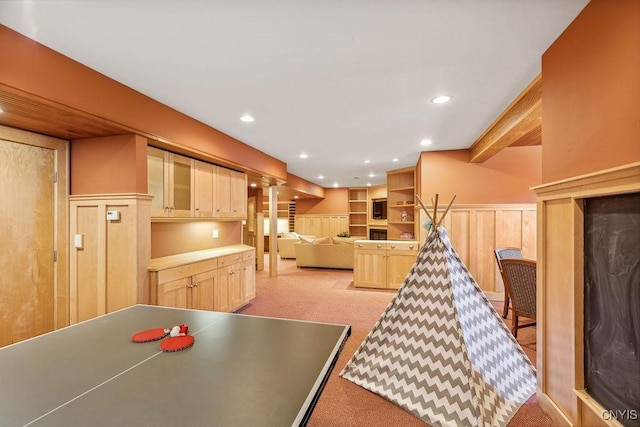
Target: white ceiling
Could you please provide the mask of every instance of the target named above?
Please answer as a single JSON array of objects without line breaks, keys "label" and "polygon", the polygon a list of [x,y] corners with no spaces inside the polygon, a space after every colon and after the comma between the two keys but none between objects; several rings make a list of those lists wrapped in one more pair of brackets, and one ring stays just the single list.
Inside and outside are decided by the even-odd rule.
[{"label": "white ceiling", "polygon": [[[375,185],[385,183],[385,171],[415,165],[420,151],[468,148],[541,71],[541,56],[586,4],[588,0],[127,0],[5,0],[0,2],[0,23],[157,100],[287,163],[289,172],[325,187]],[[431,104],[430,99],[444,93],[453,98],[445,105]],[[247,112],[256,118],[251,124],[238,120]],[[426,137],[434,142],[428,148],[419,145]],[[310,156],[305,160],[298,158],[303,151]]]}]

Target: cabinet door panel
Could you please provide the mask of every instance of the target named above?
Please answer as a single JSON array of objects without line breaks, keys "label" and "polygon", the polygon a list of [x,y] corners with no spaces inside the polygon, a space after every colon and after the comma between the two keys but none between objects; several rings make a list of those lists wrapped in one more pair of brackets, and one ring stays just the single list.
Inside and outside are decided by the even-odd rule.
[{"label": "cabinet door panel", "polygon": [[229,298],[230,310],[232,311],[238,308],[243,304],[242,293],[242,263],[236,263],[229,267],[230,272],[229,277]]},{"label": "cabinet door panel", "polygon": [[359,287],[386,288],[386,273],[385,250],[356,250],[354,260],[355,264],[354,269],[354,286]]},{"label": "cabinet door panel", "polygon": [[229,296],[229,279],[230,267],[229,266],[218,269],[218,276],[217,280],[214,285],[214,311],[228,312],[230,311]]},{"label": "cabinet door panel", "polygon": [[242,281],[242,303],[244,304],[254,298],[256,294],[255,285],[255,259],[251,258],[244,261],[243,260]]},{"label": "cabinet door panel", "polygon": [[217,270],[213,270],[208,272],[196,275],[192,277],[192,304],[190,308],[202,310],[214,310],[214,296],[216,283],[218,276]]},{"label": "cabinet door panel", "polygon": [[147,154],[148,182],[148,191],[153,197],[151,208],[151,217],[162,217],[168,215],[168,210],[167,189],[166,184],[168,181],[168,153],[152,147],[148,147]]},{"label": "cabinet door panel", "polygon": [[417,254],[409,251],[389,251],[387,258],[387,288],[399,289],[410,270],[416,261]]},{"label": "cabinet door panel", "polygon": [[171,158],[172,173],[170,175],[170,187],[172,203],[171,208],[171,216],[178,217],[191,217],[193,209],[193,160],[182,156],[172,155]]},{"label": "cabinet door panel", "polygon": [[214,217],[215,213],[214,192],[215,182],[215,166],[206,162],[196,161],[194,169],[194,213],[195,217],[200,217],[209,218]]},{"label": "cabinet door panel", "polygon": [[180,308],[189,308],[190,300],[190,288],[191,282],[189,277],[168,282],[158,285],[157,304],[162,306],[166,306]]}]

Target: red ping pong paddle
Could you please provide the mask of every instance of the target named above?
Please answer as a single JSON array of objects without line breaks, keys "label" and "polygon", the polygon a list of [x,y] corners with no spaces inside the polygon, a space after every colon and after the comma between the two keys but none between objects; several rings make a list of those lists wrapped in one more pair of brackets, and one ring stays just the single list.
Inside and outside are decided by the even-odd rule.
[{"label": "red ping pong paddle", "polygon": [[164,352],[173,352],[183,350],[190,347],[194,344],[194,337],[191,335],[185,335],[183,336],[179,336],[169,337],[164,340],[160,343],[160,349]]},{"label": "red ping pong paddle", "polygon": [[153,328],[155,329],[150,329],[143,331],[137,332],[131,337],[131,341],[138,343],[143,343],[155,341],[159,340],[165,337],[169,334],[170,330],[162,328]]}]

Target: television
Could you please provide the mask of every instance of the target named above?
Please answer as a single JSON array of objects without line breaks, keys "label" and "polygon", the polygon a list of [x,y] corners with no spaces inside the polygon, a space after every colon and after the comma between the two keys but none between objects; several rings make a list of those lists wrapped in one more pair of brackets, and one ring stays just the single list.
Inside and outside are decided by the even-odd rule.
[{"label": "television", "polygon": [[372,219],[387,219],[387,199],[372,199]]}]

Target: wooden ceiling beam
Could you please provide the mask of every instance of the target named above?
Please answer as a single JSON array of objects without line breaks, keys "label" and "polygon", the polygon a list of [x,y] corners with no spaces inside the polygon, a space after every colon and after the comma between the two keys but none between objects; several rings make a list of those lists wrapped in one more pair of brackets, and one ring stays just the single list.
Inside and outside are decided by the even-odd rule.
[{"label": "wooden ceiling beam", "polygon": [[541,145],[542,95],[542,88],[541,75],[538,75],[529,85],[470,147],[470,163],[481,163],[487,160],[506,147],[520,145]]}]

